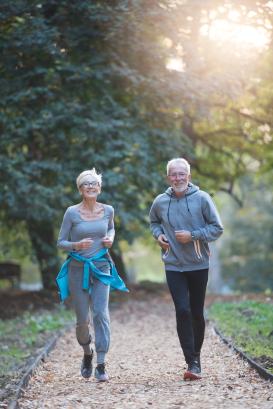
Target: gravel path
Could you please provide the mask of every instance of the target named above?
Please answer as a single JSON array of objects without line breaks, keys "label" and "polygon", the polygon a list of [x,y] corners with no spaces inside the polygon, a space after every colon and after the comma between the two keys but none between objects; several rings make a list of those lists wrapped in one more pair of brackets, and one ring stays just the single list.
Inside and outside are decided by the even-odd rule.
[{"label": "gravel path", "polygon": [[177,409],[181,408],[196,409],[246,408],[273,409],[272,384],[260,378],[248,364],[236,356],[218,337],[210,326],[207,327],[202,359],[203,379],[198,381],[183,381],[184,362],[176,334],[173,307],[169,297],[154,297],[149,300],[130,300],[121,304],[118,308],[113,308],[111,312],[112,339],[111,348],[107,358],[107,367],[111,379],[109,383],[97,383],[93,377],[88,380],[83,379],[79,373],[82,354],[74,336],[74,331],[69,332],[61,338],[45,362],[37,370],[24,394],[19,401],[20,408],[80,409],[85,408],[114,409],[143,409],[147,408],[166,409]]}]

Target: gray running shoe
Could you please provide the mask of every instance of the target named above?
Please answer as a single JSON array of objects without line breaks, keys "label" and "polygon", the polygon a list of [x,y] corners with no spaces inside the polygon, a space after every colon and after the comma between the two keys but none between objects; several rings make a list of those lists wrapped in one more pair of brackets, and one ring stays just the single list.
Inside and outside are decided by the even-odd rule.
[{"label": "gray running shoe", "polygon": [[103,364],[98,364],[96,368],[95,369],[95,378],[100,382],[105,382],[109,381],[109,377],[105,369],[105,363],[101,363]]}]

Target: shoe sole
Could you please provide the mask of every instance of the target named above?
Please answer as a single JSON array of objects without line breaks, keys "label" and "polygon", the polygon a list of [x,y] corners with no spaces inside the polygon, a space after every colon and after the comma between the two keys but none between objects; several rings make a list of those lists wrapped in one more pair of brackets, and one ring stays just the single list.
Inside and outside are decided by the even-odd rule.
[{"label": "shoe sole", "polygon": [[202,378],[201,374],[197,374],[187,371],[186,371],[184,375],[184,380],[200,380]]},{"label": "shoe sole", "polygon": [[89,376],[89,374],[85,375],[81,372],[81,376],[85,379],[89,379],[92,375],[92,374],[91,372]]},{"label": "shoe sole", "polygon": [[109,376],[107,374],[103,376],[100,376],[95,370],[95,375],[94,373],[95,379],[99,382],[108,382],[109,380]]},{"label": "shoe sole", "polygon": [[100,379],[95,376],[95,377],[98,383],[99,382],[109,382],[109,378],[105,379]]}]

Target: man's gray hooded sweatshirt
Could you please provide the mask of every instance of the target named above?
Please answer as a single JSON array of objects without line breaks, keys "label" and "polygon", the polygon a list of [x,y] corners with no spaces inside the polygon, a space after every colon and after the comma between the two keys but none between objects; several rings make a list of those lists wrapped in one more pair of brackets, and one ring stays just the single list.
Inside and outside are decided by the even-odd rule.
[{"label": "man's gray hooded sweatshirt", "polygon": [[[169,187],[164,193],[157,196],[152,205],[150,212],[150,224],[153,235],[156,240],[160,234],[165,234],[169,243],[170,247],[167,251],[162,250],[162,259],[165,264],[166,270],[177,271],[191,271],[209,268],[209,256],[210,254],[208,242],[216,240],[223,232],[223,227],[217,210],[209,194],[201,190],[196,185],[189,183],[188,188],[184,196],[180,197],[176,197],[173,189]],[[191,242],[184,244],[180,243],[176,240],[175,233],[176,230],[187,230],[192,233],[193,239]]]}]

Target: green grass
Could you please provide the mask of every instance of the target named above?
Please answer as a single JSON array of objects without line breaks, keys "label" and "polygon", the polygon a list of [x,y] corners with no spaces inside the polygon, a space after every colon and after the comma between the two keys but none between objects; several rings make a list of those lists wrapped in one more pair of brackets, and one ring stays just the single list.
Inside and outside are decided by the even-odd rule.
[{"label": "green grass", "polygon": [[229,302],[217,303],[212,304],[208,311],[209,317],[224,336],[229,339],[232,340],[233,344],[270,371],[273,372],[273,308],[272,304],[267,304],[251,300],[233,303]]},{"label": "green grass", "polygon": [[18,369],[24,366],[29,358],[35,356],[39,348],[43,347],[47,341],[53,335],[59,330],[71,323],[74,317],[74,313],[59,304],[53,311],[37,311],[32,313],[28,311],[16,318],[7,320],[0,320],[0,387],[4,387],[7,382],[18,375]]}]

